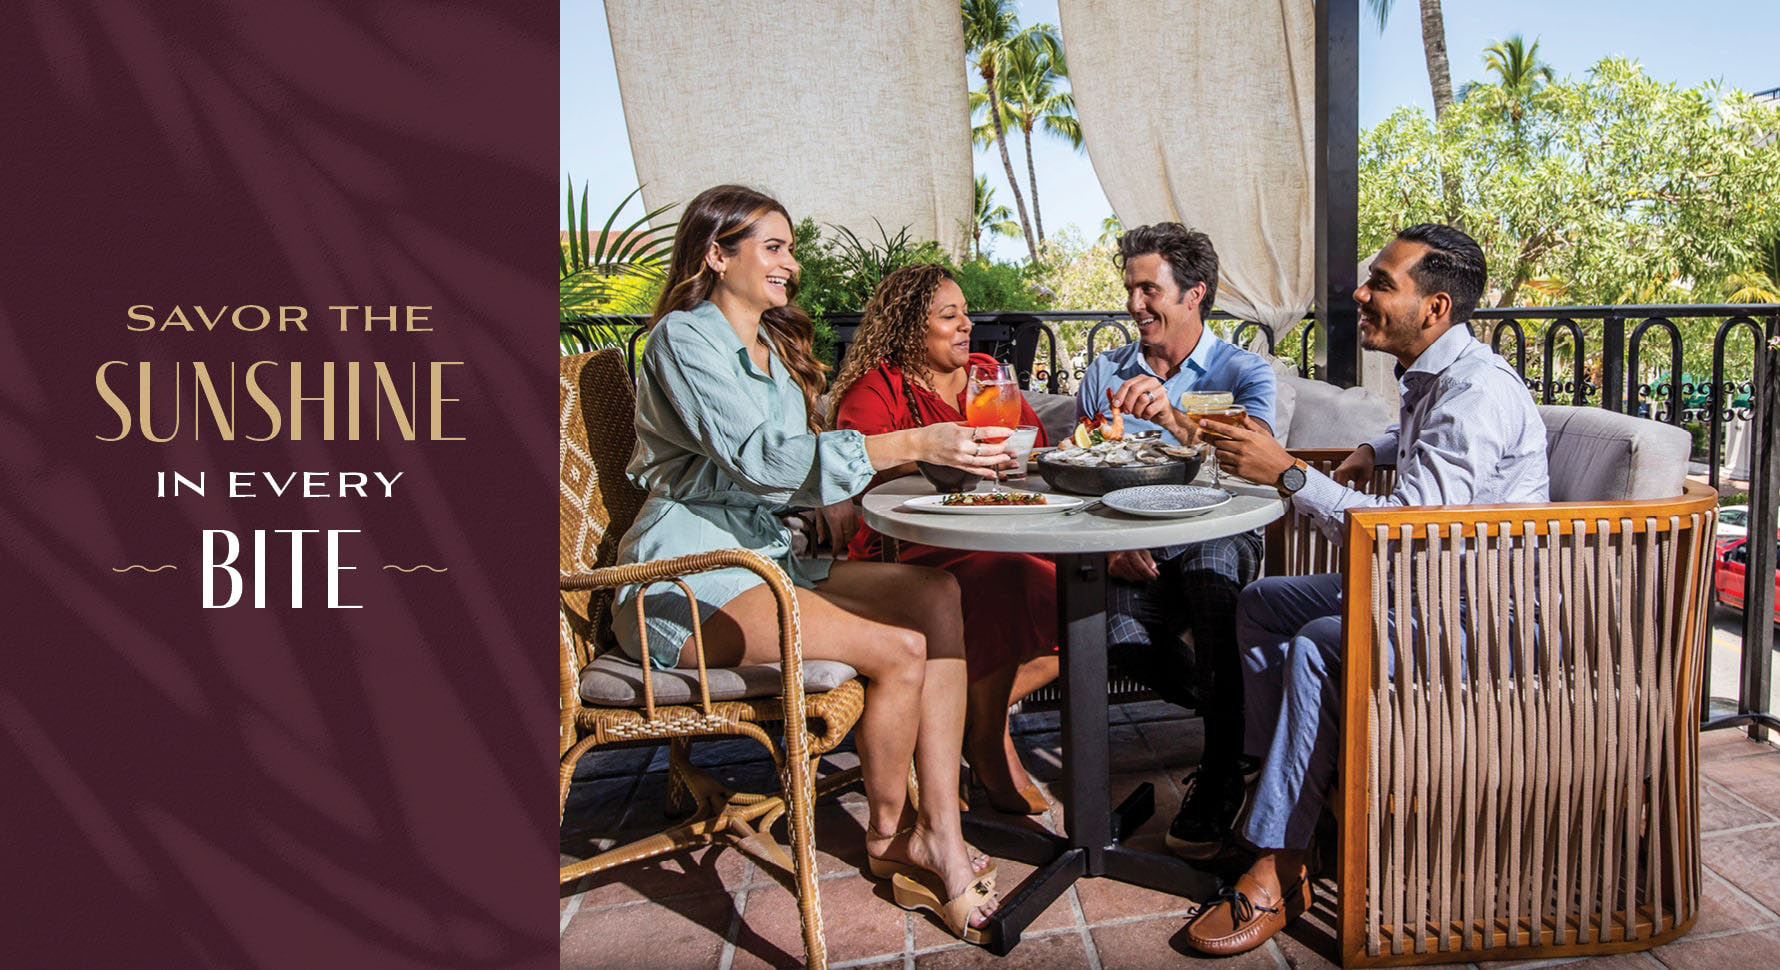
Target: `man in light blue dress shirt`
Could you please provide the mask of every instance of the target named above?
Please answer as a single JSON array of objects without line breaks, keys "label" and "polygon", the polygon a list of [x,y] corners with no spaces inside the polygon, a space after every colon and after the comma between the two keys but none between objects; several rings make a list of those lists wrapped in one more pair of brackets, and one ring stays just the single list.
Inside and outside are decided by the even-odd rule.
[{"label": "man in light blue dress shirt", "polygon": [[[1114,553],[1108,557],[1108,645],[1118,664],[1170,702],[1199,710],[1205,725],[1204,758],[1187,780],[1181,807],[1166,836],[1169,847],[1189,859],[1215,856],[1247,795],[1242,757],[1243,705],[1234,618],[1237,594],[1258,575],[1262,551],[1260,534],[1252,532],[1196,544]],[[1162,430],[1165,440],[1197,441],[1197,432],[1175,406],[1184,392],[1228,392],[1264,428],[1273,422],[1277,381],[1272,367],[1258,355],[1225,342],[1203,324],[1203,311],[1213,306],[1218,282],[1218,257],[1208,237],[1174,222],[1131,229],[1120,238],[1118,258],[1128,295],[1127,308],[1139,339],[1098,356],[1087,367],[1077,396],[1078,416],[1085,417],[1121,407],[1125,431]],[[1183,630],[1193,638],[1191,651],[1180,640]]]},{"label": "man in light blue dress shirt", "polygon": [[[1485,255],[1473,239],[1452,227],[1424,224],[1405,229],[1378,256],[1357,292],[1362,347],[1392,353],[1398,360],[1402,402],[1399,422],[1378,439],[1360,446],[1328,477],[1296,461],[1265,430],[1235,429],[1216,445],[1224,468],[1249,480],[1274,483],[1324,534],[1342,541],[1345,510],[1356,507],[1545,502],[1549,496],[1545,427],[1520,376],[1465,326],[1486,283]],[[1242,592],[1237,618],[1248,719],[1245,748],[1264,758],[1252,805],[1239,834],[1261,852],[1247,873],[1189,924],[1189,942],[1204,952],[1226,956],[1256,948],[1310,904],[1306,857],[1332,781],[1340,735],[1339,716],[1341,576],[1329,575],[1265,578]],[[1347,486],[1367,482],[1376,463],[1394,463],[1398,473],[1390,496],[1374,496]]]}]

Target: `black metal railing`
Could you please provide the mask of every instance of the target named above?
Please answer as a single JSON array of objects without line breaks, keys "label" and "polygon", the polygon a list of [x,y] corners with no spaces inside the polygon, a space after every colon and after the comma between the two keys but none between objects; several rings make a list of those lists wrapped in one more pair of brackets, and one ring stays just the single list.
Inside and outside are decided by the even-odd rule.
[{"label": "black metal railing", "polygon": [[[1472,328],[1511,363],[1540,402],[1591,405],[1695,429],[1704,440],[1694,451],[1711,486],[1726,492],[1725,465],[1745,456],[1727,453],[1728,429],[1740,423],[1748,446],[1749,537],[1736,708],[1711,708],[1711,639],[1707,644],[1703,697],[1707,729],[1743,725],[1758,739],[1780,724],[1771,708],[1776,543],[1759,541],[1776,533],[1777,497],[1776,409],[1780,396],[1780,305],[1721,305],[1646,305],[1500,308],[1478,311]],[[1537,371],[1529,370],[1528,347],[1536,340],[1539,351]]]},{"label": "black metal railing", "polygon": [[[1635,305],[1490,308],[1476,311],[1472,330],[1506,358],[1540,402],[1595,406],[1698,430],[1697,457],[1711,486],[1725,492],[1724,465],[1742,456],[1728,454],[1729,429],[1740,423],[1748,448],[1749,537],[1780,535],[1780,335],[1780,305],[1725,305]],[[1062,392],[1081,378],[1084,365],[1099,351],[1132,339],[1124,311],[1046,311],[973,314],[973,347],[1014,365],[1023,387]],[[1748,546],[1737,697],[1733,707],[1711,704],[1711,639],[1707,644],[1703,685],[1704,728],[1743,726],[1758,740],[1780,724],[1770,705],[1777,544],[1752,540]],[[1315,319],[1307,319],[1278,337],[1284,345],[1296,342],[1299,374],[1314,376]],[[1269,352],[1275,349],[1275,337],[1255,323],[1214,311],[1210,323],[1234,342],[1243,343],[1258,333]],[[856,313],[830,316],[836,362],[843,357],[860,320]],[[1077,361],[1062,354],[1059,327],[1087,324],[1084,354]],[[624,337],[633,369],[644,317],[605,319],[636,328]]]},{"label": "black metal railing", "polygon": [[[1042,388],[1052,393],[1066,393],[1082,380],[1086,364],[1099,352],[1132,340],[1128,314],[1122,310],[1087,310],[1083,311],[1015,311],[996,313],[973,313],[972,350],[990,354],[1013,366],[1023,389]],[[1296,344],[1298,374],[1304,378],[1314,378],[1315,320],[1311,315],[1278,337],[1257,322],[1239,319],[1224,311],[1214,310],[1208,319],[1223,338],[1247,347],[1257,336],[1270,354],[1281,344]],[[838,366],[854,339],[862,314],[838,312],[825,319],[835,338],[831,364]],[[629,331],[622,337],[632,378],[647,316],[604,317],[609,335],[616,326]],[[1068,324],[1088,324],[1084,348],[1078,359],[1066,355],[1059,329]],[[596,342],[581,338],[582,349],[592,349]],[[1111,331],[1118,335],[1117,343],[1105,344]]]}]

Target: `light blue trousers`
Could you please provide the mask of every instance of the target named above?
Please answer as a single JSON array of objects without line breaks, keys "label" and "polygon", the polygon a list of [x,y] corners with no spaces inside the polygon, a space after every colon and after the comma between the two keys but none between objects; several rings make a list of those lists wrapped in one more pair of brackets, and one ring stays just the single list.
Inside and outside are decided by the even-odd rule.
[{"label": "light blue trousers", "polygon": [[1253,803],[1239,833],[1255,847],[1265,849],[1304,849],[1310,846],[1335,769],[1340,737],[1339,715],[1342,579],[1337,573],[1308,576],[1264,578],[1245,588],[1237,601],[1236,632],[1241,649],[1245,707],[1245,753],[1264,761]]}]

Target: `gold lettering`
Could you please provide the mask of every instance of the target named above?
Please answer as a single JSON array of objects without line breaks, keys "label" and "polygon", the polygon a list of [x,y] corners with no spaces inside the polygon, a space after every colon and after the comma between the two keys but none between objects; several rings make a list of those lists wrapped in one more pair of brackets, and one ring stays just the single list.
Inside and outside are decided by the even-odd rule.
[{"label": "gold lettering", "polygon": [[[377,384],[376,399],[373,403],[374,410],[378,401],[388,400],[390,409],[400,428],[404,440],[416,440],[411,416],[417,400],[414,390],[416,375],[414,365],[410,364],[409,404],[407,408],[402,407],[400,396],[385,362],[377,361],[372,363]],[[376,440],[381,440],[381,411],[377,411],[376,426]]]},{"label": "gold lettering", "polygon": [[120,440],[129,434],[132,422],[128,407],[107,383],[106,370],[113,365],[125,365],[126,361],[115,360],[106,362],[99,367],[96,373],[96,386],[101,398],[116,413],[120,420],[120,429],[116,435],[111,437],[96,435],[97,440],[112,442]]},{"label": "gold lettering", "polygon": [[442,412],[444,402],[456,402],[460,399],[443,396],[443,367],[448,366],[461,366],[464,362],[437,362],[431,362],[431,435],[431,440],[466,440],[460,436],[451,436],[444,434]]},{"label": "gold lettering", "polygon": [[247,436],[250,441],[266,441],[274,439],[279,433],[282,425],[282,418],[276,403],[265,391],[258,382],[256,374],[257,369],[263,366],[276,366],[274,361],[256,361],[248,366],[245,375],[245,379],[249,396],[269,418],[270,427],[266,435],[257,437],[252,435]]},{"label": "gold lettering", "polygon": [[197,398],[194,402],[194,441],[199,437],[201,411],[198,405],[207,400],[210,406],[212,417],[218,427],[222,440],[229,441],[234,440],[235,385],[234,379],[235,366],[232,361],[229,366],[229,379],[230,401],[225,415],[216,389],[212,383],[206,364],[197,361],[193,365]]}]

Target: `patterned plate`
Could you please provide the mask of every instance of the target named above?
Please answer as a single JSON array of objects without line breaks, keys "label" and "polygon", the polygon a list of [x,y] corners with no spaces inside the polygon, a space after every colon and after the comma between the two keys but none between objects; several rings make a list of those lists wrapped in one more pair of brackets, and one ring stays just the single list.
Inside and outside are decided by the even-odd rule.
[{"label": "patterned plate", "polygon": [[1167,518],[1199,515],[1222,506],[1232,500],[1232,494],[1222,489],[1190,485],[1148,485],[1115,490],[1102,497],[1105,506],[1119,512],[1144,517]]}]

